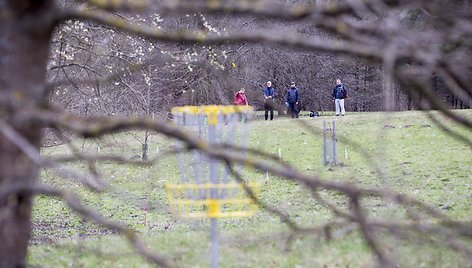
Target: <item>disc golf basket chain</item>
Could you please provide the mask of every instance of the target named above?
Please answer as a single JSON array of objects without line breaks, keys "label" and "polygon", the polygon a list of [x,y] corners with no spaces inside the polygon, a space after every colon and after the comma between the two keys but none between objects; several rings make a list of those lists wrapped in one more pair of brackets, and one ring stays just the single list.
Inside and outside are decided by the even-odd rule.
[{"label": "disc golf basket chain", "polygon": [[[259,208],[254,199],[259,194],[259,185],[255,183],[236,183],[231,177],[231,172],[223,161],[213,158],[198,150],[188,150],[184,142],[178,141],[176,145],[177,153],[177,158],[180,174],[180,184],[166,184],[170,207],[173,213],[180,217],[187,218],[211,218],[211,267],[218,267],[218,218],[225,218],[248,217],[254,215]],[[247,106],[215,106],[195,106],[173,107],[172,112],[174,124],[197,136],[202,140],[210,144],[225,144],[247,148],[248,142],[249,126],[248,121],[254,117],[253,107]],[[243,167],[239,165],[235,168],[239,170]],[[248,195],[248,191],[252,193],[252,197]]]},{"label": "disc golf basket chain", "polygon": [[[258,207],[252,198],[248,196],[242,184],[236,183],[232,183],[214,184],[210,183],[200,184],[192,184],[187,183],[183,184],[166,184],[171,208],[174,214],[184,218],[230,218],[249,217],[257,213]],[[257,196],[259,192],[258,184],[253,183],[249,183],[245,185]],[[213,198],[211,194],[216,192],[217,197]]]}]

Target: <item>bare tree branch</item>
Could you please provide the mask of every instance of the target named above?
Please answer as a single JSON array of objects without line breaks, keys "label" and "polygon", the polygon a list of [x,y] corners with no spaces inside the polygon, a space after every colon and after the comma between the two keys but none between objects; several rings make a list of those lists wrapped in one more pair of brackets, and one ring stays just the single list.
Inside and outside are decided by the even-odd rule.
[{"label": "bare tree branch", "polygon": [[371,249],[376,255],[381,266],[386,268],[395,267],[395,265],[385,251],[380,245],[372,231],[368,227],[368,221],[362,210],[359,200],[358,196],[353,196],[355,197],[351,197],[351,203],[355,217],[360,226],[360,228],[366,241],[369,245]]},{"label": "bare tree branch", "polygon": [[55,162],[45,161],[40,155],[39,151],[32,145],[20,134],[7,124],[0,118],[0,131],[13,143],[21,150],[25,153],[25,155],[33,161],[37,166],[42,168],[45,167],[53,168],[57,173],[65,177],[78,180],[93,191],[100,192],[107,188],[107,184],[98,177],[93,176],[90,178],[89,176],[83,175],[72,170]]},{"label": "bare tree branch", "polygon": [[157,41],[168,42],[177,42],[198,43],[215,44],[225,42],[233,42],[240,43],[244,42],[259,43],[267,43],[284,45],[296,48],[313,49],[339,54],[347,54],[356,55],[368,59],[380,59],[381,54],[378,48],[373,46],[369,47],[350,42],[323,40],[315,38],[305,38],[295,33],[286,35],[275,35],[270,32],[235,32],[227,36],[210,35],[205,31],[195,32],[182,30],[177,32],[166,32],[156,27],[134,24],[116,16],[102,12],[90,10],[67,10],[62,15],[61,20],[74,19],[91,21],[112,27],[129,33],[146,37]]},{"label": "bare tree branch", "polygon": [[83,217],[109,229],[123,234],[128,241],[133,245],[137,252],[145,257],[149,261],[162,267],[175,267],[167,258],[154,254],[151,250],[138,235],[135,231],[120,223],[112,221],[106,217],[90,209],[83,205],[79,197],[74,192],[66,190],[61,190],[43,185],[30,185],[28,186],[14,187],[7,189],[0,189],[0,200],[10,195],[27,194],[33,194],[37,195],[41,194],[60,198],[62,200],[75,212]]}]

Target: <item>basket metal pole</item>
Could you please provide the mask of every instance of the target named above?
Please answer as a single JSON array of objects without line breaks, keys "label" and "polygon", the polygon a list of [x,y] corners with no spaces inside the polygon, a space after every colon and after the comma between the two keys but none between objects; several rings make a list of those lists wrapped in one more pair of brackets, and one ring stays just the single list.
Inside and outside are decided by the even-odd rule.
[{"label": "basket metal pole", "polygon": [[336,122],[337,121],[333,120],[333,134],[332,138],[333,142],[333,159],[334,165],[338,165],[338,154],[337,139],[336,126]]},{"label": "basket metal pole", "polygon": [[219,266],[218,262],[219,257],[218,250],[219,245],[218,232],[218,225],[217,218],[212,218],[211,221],[211,267],[214,268],[218,268]]},{"label": "basket metal pole", "polygon": [[327,147],[327,143],[326,134],[327,131],[326,126],[326,121],[323,120],[323,162],[325,166],[328,165]]},{"label": "basket metal pole", "polygon": [[[219,268],[218,262],[219,256],[218,249],[219,245],[218,228],[218,222],[217,218],[211,218],[211,268]],[[214,199],[218,198],[218,193],[216,187],[218,183],[218,163],[216,159],[210,158],[210,175],[211,183],[215,186],[210,189],[210,198]],[[208,123],[208,142],[211,144],[216,141],[216,124]]]}]

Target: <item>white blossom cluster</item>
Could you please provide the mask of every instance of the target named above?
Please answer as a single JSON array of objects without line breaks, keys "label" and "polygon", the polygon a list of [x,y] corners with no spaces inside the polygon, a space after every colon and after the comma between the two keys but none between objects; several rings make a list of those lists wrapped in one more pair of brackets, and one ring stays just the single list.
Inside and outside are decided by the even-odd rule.
[{"label": "white blossom cluster", "polygon": [[162,21],[163,23],[163,19],[160,16],[160,14],[156,13],[150,17],[152,17],[152,23],[150,23],[154,26],[158,26]]},{"label": "white blossom cluster", "polygon": [[67,87],[66,89],[65,87],[61,92],[61,88],[59,86],[55,92],[55,94],[59,96],[59,95],[63,94],[61,95],[65,95],[68,91]]},{"label": "white blossom cluster", "polygon": [[144,78],[145,83],[147,86],[151,86],[151,78],[146,74],[148,73],[144,72],[142,74]]},{"label": "white blossom cluster", "polygon": [[[56,39],[63,41],[68,39],[72,33],[76,36],[80,36],[79,41],[84,44],[88,45],[90,41],[90,32],[88,28],[83,22],[77,21],[68,21],[58,30]],[[62,59],[69,61],[73,61],[78,51],[76,48],[72,47],[69,42],[65,42],[65,47],[61,48],[63,49],[57,48],[54,50],[55,54],[60,57],[59,61],[62,61]],[[52,64],[57,64],[54,60]]]},{"label": "white blossom cluster", "polygon": [[199,13],[201,14],[199,14],[203,22],[203,26],[210,32],[216,33],[219,36],[221,36],[221,31],[217,28],[213,26],[206,20],[205,16],[203,16],[203,14]]},{"label": "white blossom cluster", "polygon": [[[218,54],[213,47],[209,46],[208,49],[209,63],[213,66],[215,66],[221,70],[224,70],[225,68],[223,64],[218,61]],[[226,59],[226,51],[223,51],[223,55]]]},{"label": "white blossom cluster", "polygon": [[64,59],[69,61],[73,61],[75,56],[75,55],[78,51],[74,49],[68,44],[66,44],[64,48],[60,50],[59,48],[55,50],[56,54],[60,57]]}]

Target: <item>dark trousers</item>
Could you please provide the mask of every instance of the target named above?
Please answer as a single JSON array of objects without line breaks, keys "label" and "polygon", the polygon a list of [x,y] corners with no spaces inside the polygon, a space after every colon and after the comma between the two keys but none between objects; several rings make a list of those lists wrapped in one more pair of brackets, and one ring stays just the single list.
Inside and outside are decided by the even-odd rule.
[{"label": "dark trousers", "polygon": [[289,111],[291,115],[292,118],[298,118],[298,112],[296,103],[292,102],[287,103],[289,104]]},{"label": "dark trousers", "polygon": [[268,115],[270,110],[270,120],[273,120],[274,115],[273,108],[273,102],[271,101],[266,101],[268,102],[264,103],[265,116],[265,120],[268,120]]}]

